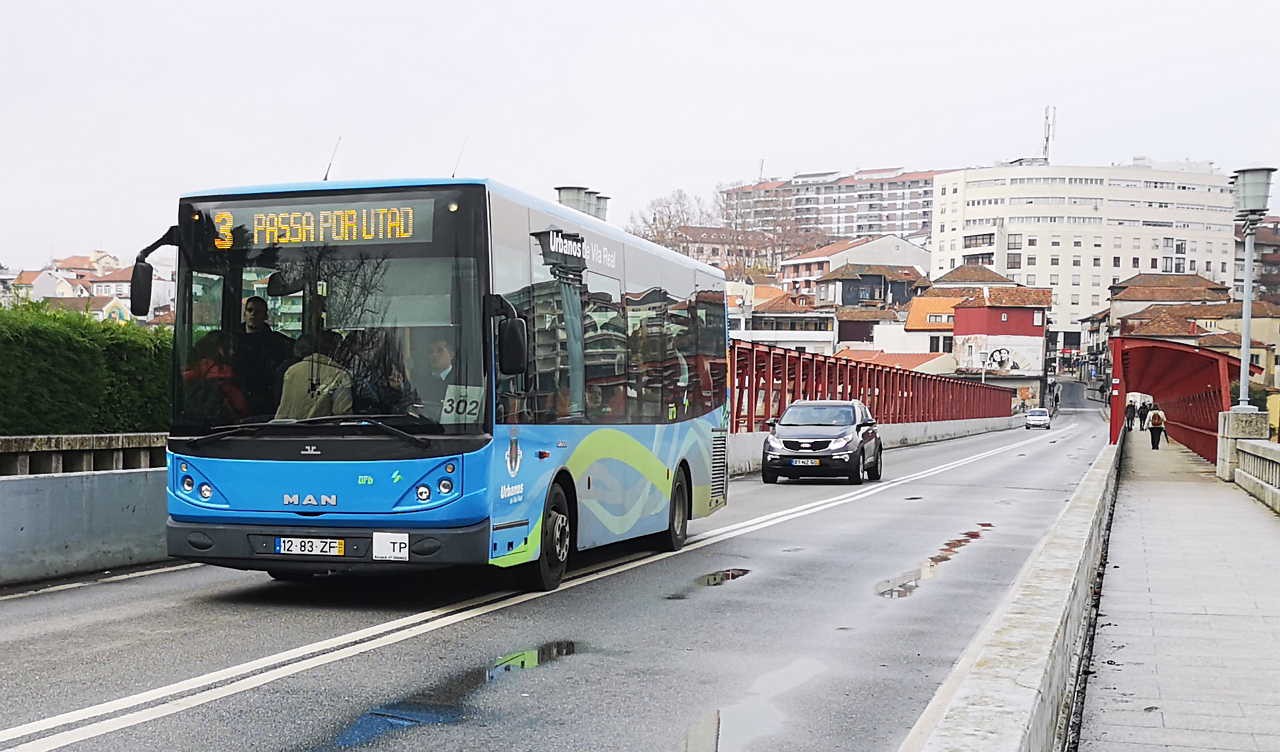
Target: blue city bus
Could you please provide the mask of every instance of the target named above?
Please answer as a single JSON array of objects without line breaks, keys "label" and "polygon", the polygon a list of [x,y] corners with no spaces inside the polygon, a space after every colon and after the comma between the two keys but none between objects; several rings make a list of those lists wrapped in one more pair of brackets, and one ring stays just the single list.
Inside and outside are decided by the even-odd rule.
[{"label": "blue city bus", "polygon": [[173,557],[298,579],[324,573],[391,571],[478,564],[519,568],[529,588],[555,589],[572,553],[644,536],[667,551],[684,545],[688,520],[710,514],[726,504],[727,342],[724,277],[721,271],[619,230],[587,214],[484,180],[426,179],[367,182],[328,182],[204,191],[180,199],[178,223],[140,253],[134,269],[134,302],[147,305],[152,270],[146,256],[164,244],[178,247],[170,435],[168,443],[168,551]]}]

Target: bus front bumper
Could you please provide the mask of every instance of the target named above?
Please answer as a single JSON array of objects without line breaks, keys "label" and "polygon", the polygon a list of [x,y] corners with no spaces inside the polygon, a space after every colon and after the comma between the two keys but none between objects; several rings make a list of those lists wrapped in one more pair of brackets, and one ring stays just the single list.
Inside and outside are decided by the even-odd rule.
[{"label": "bus front bumper", "polygon": [[[441,566],[486,564],[489,560],[490,520],[485,520],[465,527],[428,529],[366,528],[351,528],[239,525],[182,522],[169,518],[166,524],[168,554],[172,557],[239,569],[307,573],[344,572],[389,572],[436,568]],[[277,552],[277,538],[331,540],[342,540],[343,555],[282,554]],[[375,532],[407,535],[408,544],[404,559],[373,559],[373,536]]]}]

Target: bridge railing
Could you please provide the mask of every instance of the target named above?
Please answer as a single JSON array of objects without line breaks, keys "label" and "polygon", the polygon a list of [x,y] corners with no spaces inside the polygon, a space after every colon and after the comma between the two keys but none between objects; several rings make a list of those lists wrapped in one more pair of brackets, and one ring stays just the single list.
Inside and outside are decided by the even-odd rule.
[{"label": "bridge railing", "polygon": [[0,436],[0,476],[52,474],[95,471],[158,468],[165,467],[166,433],[127,433],[126,434],[19,436]]},{"label": "bridge railing", "polygon": [[779,416],[791,402],[801,399],[857,399],[866,403],[879,423],[925,422],[1011,416],[1014,393],[1012,389],[870,363],[732,339],[731,350],[733,384],[730,407],[732,431],[737,432],[766,430],[765,421]]}]

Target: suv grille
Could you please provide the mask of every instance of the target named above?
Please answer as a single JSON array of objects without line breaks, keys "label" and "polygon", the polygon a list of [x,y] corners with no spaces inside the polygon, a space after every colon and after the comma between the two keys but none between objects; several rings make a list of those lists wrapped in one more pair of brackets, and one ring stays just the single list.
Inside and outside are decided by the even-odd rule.
[{"label": "suv grille", "polygon": [[784,440],[783,444],[786,449],[793,451],[819,451],[824,450],[830,445],[830,440],[816,440],[808,441]]}]

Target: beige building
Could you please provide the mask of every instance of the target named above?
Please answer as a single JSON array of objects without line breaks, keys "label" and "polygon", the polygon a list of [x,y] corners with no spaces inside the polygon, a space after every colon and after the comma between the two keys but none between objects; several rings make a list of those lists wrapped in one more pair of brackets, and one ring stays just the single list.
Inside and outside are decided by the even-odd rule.
[{"label": "beige building", "polygon": [[1107,304],[1109,286],[1136,274],[1198,274],[1230,287],[1234,278],[1233,197],[1227,176],[1206,163],[1157,164],[1140,158],[1132,164],[1103,167],[1050,165],[1044,159],[1029,159],[995,167],[959,170],[936,176],[931,275],[939,275],[958,266],[970,264],[987,266],[1020,283],[1053,289],[1049,335],[1055,347],[1074,352],[1080,348],[1079,321]]}]

